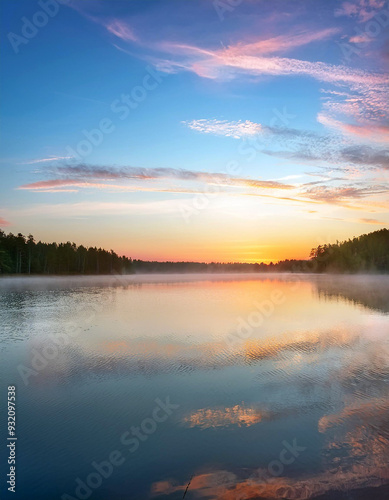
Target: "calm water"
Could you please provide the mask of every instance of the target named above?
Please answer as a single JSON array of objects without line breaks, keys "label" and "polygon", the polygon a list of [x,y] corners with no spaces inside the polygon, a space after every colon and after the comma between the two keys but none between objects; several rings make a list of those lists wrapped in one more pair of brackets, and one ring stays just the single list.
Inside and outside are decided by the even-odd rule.
[{"label": "calm water", "polygon": [[[305,498],[336,499],[389,498],[389,277],[337,277],[302,275],[202,275],[113,278],[0,279],[1,409],[5,409],[7,385],[17,386],[17,492],[1,498],[52,500],[62,498],[123,499],[206,499]],[[6,431],[2,422],[1,451],[2,471],[6,460]]]}]

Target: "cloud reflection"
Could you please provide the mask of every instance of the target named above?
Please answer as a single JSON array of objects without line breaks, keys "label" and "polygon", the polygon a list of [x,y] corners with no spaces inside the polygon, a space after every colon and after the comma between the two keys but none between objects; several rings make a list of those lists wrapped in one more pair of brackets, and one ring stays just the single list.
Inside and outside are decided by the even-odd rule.
[{"label": "cloud reflection", "polygon": [[240,405],[236,405],[229,408],[206,408],[200,409],[192,413],[183,419],[183,422],[190,427],[198,427],[202,429],[218,427],[224,427],[230,425],[246,426],[247,427],[258,423],[269,415],[266,411],[260,411],[255,408],[246,408]]}]

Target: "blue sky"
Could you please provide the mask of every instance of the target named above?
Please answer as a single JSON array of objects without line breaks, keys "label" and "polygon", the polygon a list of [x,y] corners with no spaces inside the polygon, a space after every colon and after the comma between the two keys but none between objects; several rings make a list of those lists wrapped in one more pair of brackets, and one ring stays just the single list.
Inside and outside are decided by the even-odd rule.
[{"label": "blue sky", "polygon": [[33,233],[37,239],[65,241],[108,247],[132,257],[157,259],[270,261],[286,257],[306,257],[311,246],[368,232],[388,225],[388,111],[387,80],[389,11],[387,2],[381,0],[333,1],[248,1],[237,2],[181,1],[19,1],[2,1],[1,143],[0,226],[7,231]]}]

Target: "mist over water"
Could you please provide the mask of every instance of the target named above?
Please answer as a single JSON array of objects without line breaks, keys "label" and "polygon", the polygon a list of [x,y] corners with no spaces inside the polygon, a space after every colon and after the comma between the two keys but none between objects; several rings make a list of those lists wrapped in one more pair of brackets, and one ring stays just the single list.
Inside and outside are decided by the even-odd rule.
[{"label": "mist over water", "polygon": [[[387,498],[389,478],[389,276],[347,276],[296,274],[195,275],[169,275],[26,278],[5,278],[0,280],[1,368],[1,390],[4,395],[9,384],[17,386],[18,486],[15,498],[58,499],[65,493],[76,498],[77,477],[84,481],[94,469],[92,463],[103,463],[115,449],[125,458],[97,488],[91,487],[90,499],[173,499],[190,498],[246,499],[263,498]],[[169,399],[175,406],[164,421],[151,423],[156,401]],[[134,426],[142,429],[136,450],[121,437]]]}]

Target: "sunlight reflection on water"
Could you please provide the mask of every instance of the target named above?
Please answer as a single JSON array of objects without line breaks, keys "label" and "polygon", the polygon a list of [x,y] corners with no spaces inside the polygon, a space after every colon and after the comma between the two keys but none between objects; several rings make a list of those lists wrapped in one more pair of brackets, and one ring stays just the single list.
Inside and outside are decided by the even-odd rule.
[{"label": "sunlight reflection on water", "polygon": [[[60,498],[62,493],[74,494],[75,478],[88,476],[93,460],[102,460],[120,445],[120,435],[150,414],[154,400],[168,395],[180,408],[100,487],[93,492],[93,499],[181,498],[191,478],[186,498],[336,498],[334,492],[360,491],[355,498],[371,498],[370,486],[377,497],[389,483],[389,396],[389,277],[377,276],[253,275],[195,276],[129,276],[117,282],[111,277],[16,280],[0,280],[1,349],[5,355],[1,370],[3,384],[18,385],[18,423],[23,449],[19,465],[25,478],[19,494],[29,492],[29,498]],[[64,339],[50,359],[44,359],[24,385],[19,366],[31,367],[54,339]],[[302,452],[282,451],[295,441]],[[42,443],[42,414],[45,439]]]}]

